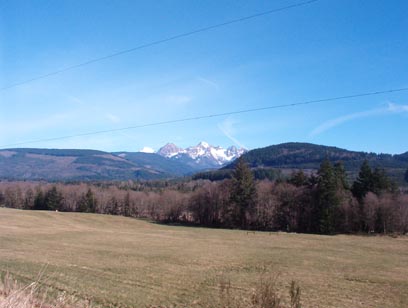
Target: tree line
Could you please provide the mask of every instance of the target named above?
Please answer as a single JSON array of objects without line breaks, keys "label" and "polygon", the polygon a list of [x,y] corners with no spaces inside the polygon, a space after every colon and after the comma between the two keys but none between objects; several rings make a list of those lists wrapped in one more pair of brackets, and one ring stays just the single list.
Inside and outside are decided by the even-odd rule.
[{"label": "tree line", "polygon": [[294,172],[284,180],[280,177],[276,180],[255,180],[253,172],[243,160],[239,160],[229,179],[220,181],[196,180],[177,182],[160,181],[156,182],[68,183],[0,182],[0,206],[22,209],[96,213],[142,218],[169,223],[185,223],[211,227],[239,228],[244,229],[327,234],[346,233],[388,233],[393,232],[408,233],[408,194],[401,191],[388,177],[384,170],[377,168],[372,169],[367,161],[362,164],[358,177],[350,184],[342,163],[333,164],[328,160],[324,160],[316,173],[307,174],[301,170]]}]

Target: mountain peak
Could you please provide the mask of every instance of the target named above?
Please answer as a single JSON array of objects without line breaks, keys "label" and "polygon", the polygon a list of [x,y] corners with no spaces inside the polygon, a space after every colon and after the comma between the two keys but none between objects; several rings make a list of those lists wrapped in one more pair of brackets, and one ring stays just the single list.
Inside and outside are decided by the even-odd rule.
[{"label": "mountain peak", "polygon": [[201,147],[206,148],[210,147],[210,146],[207,142],[203,141],[201,141],[197,146],[197,147]]},{"label": "mountain peak", "polygon": [[180,151],[184,151],[182,150],[184,149],[180,148],[173,143],[167,143],[167,144],[160,148],[156,153],[160,155],[169,158],[179,154]]},{"label": "mountain peak", "polygon": [[185,149],[180,148],[173,144],[174,143],[169,143],[162,147],[157,153],[158,154],[167,158],[179,160],[189,160],[192,164],[197,165],[205,165],[206,168],[216,168],[224,165],[239,157],[241,155],[247,151],[244,149],[238,149],[234,146],[231,146],[226,149],[219,146],[211,146],[208,142],[202,141],[195,146],[192,146]]}]

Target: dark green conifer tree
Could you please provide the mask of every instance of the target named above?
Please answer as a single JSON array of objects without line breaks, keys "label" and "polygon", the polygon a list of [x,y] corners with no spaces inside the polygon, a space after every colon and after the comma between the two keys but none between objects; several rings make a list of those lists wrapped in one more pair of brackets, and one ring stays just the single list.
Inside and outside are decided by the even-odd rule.
[{"label": "dark green conifer tree", "polygon": [[304,170],[299,170],[299,171],[292,173],[291,177],[289,178],[288,182],[298,187],[303,186],[308,184],[308,178],[303,171]]},{"label": "dark green conifer tree", "polygon": [[336,184],[339,189],[341,189],[348,190],[349,188],[349,184],[348,184],[346,171],[342,162],[336,162],[334,166],[334,172],[336,179]]},{"label": "dark green conifer tree", "polygon": [[375,168],[372,174],[372,192],[378,195],[385,191],[391,191],[393,186],[391,181],[387,175],[384,169],[376,168]]},{"label": "dark green conifer tree", "polygon": [[353,195],[357,198],[358,202],[358,206],[357,215],[358,215],[357,222],[357,227],[359,231],[367,231],[366,218],[366,214],[363,202],[364,198],[368,192],[372,191],[373,187],[373,174],[370,166],[369,165],[366,159],[361,166],[358,177],[354,182],[352,186],[352,191]]},{"label": "dark green conifer tree", "polygon": [[233,211],[232,216],[235,226],[243,228],[247,228],[248,224],[247,217],[254,205],[256,197],[256,191],[254,179],[253,175],[247,163],[240,157],[235,167],[232,177],[232,186],[231,191],[230,200],[233,206]]},{"label": "dark green conifer tree", "polygon": [[44,204],[46,209],[49,210],[61,210],[62,208],[62,204],[63,198],[60,192],[59,193],[57,189],[54,185],[49,191],[47,191],[44,197]]},{"label": "dark green conifer tree", "polygon": [[79,212],[83,212],[94,213],[96,210],[97,205],[97,201],[91,189],[89,188],[86,194],[82,195],[78,203],[77,209]]},{"label": "dark green conifer tree", "polygon": [[383,192],[387,191],[389,192],[393,191],[395,185],[389,178],[386,173],[384,169],[376,167],[373,171],[370,167],[367,160],[365,160],[360,169],[359,176],[353,184],[352,191],[354,196],[361,202],[365,196],[368,192],[372,192],[379,196]]},{"label": "dark green conifer tree", "polygon": [[338,216],[337,218],[339,203],[339,199],[337,193],[338,186],[335,171],[329,160],[325,159],[322,163],[318,172],[318,178],[315,209],[315,222],[319,232],[325,234],[333,234],[336,232]]},{"label": "dark green conifer tree", "polygon": [[361,202],[362,200],[369,191],[372,191],[373,187],[373,174],[370,166],[369,165],[367,160],[365,160],[362,165],[360,169],[358,177],[353,184],[352,188],[352,192],[355,197]]},{"label": "dark green conifer tree", "polygon": [[36,210],[46,210],[45,203],[44,195],[41,189],[38,189],[35,196],[34,200],[34,204],[33,209]]}]

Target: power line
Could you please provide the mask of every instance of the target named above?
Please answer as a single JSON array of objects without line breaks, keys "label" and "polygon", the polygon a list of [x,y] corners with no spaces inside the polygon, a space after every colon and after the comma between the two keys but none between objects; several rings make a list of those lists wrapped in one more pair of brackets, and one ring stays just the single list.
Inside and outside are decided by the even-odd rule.
[{"label": "power line", "polygon": [[231,20],[221,23],[197,29],[192,31],[186,32],[158,40],[147,43],[131,48],[123,50],[104,56],[96,58],[91,59],[87,61],[70,66],[42,75],[37,76],[27,80],[19,82],[0,88],[1,91],[5,90],[43,79],[69,71],[95,63],[136,51],[175,40],[194,35],[200,33],[223,27],[233,24],[238,23],[268,15],[295,8],[311,4],[320,0],[307,0],[309,1],[300,2],[295,4],[282,7],[239,18]]},{"label": "power line", "polygon": [[3,145],[0,148],[4,148],[29,144],[44,142],[54,141],[72,138],[115,132],[134,129],[178,123],[225,116],[262,111],[267,110],[276,109],[321,103],[325,102],[329,102],[362,97],[373,96],[383,94],[399,92],[408,91],[408,87],[403,88],[393,89],[388,90],[369,92],[335,97],[312,100],[295,103],[277,105],[255,108],[232,111],[220,113],[209,114],[170,120],[150,123],[114,129],[110,129],[76,134],[50,138],[40,139]]}]

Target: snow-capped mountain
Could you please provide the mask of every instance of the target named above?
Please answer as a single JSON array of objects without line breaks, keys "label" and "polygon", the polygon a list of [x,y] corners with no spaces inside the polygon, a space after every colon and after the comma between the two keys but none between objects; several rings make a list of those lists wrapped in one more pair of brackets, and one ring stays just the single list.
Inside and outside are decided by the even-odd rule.
[{"label": "snow-capped mountain", "polygon": [[157,154],[167,158],[170,158],[177,155],[177,154],[184,153],[185,153],[183,149],[176,146],[175,144],[171,143],[167,143],[166,145],[160,148],[157,152]]},{"label": "snow-capped mountain", "polygon": [[242,155],[246,150],[242,148],[238,149],[237,147],[233,146],[229,147],[225,149],[219,146],[214,146],[210,145],[206,142],[202,141],[198,145],[189,147],[184,149],[179,147],[172,143],[168,143],[157,151],[157,155],[158,154],[164,157],[185,162],[191,164],[199,165],[206,168],[216,168],[224,165],[232,161]]}]

